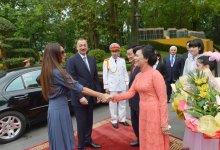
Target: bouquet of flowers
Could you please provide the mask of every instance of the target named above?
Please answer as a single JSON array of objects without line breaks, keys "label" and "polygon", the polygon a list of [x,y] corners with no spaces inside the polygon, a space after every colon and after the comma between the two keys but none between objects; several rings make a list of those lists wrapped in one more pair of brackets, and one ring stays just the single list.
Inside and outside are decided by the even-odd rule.
[{"label": "bouquet of flowers", "polygon": [[206,136],[212,138],[220,138],[220,96],[216,89],[212,85],[209,78],[208,78],[204,72],[199,72],[195,73],[190,73],[186,76],[180,77],[180,78],[175,84],[175,90],[174,88],[173,93],[171,96],[172,101],[173,101],[172,105],[173,109],[177,114],[180,119],[185,119],[185,123],[187,127],[191,129],[194,132],[200,132],[204,134]]}]

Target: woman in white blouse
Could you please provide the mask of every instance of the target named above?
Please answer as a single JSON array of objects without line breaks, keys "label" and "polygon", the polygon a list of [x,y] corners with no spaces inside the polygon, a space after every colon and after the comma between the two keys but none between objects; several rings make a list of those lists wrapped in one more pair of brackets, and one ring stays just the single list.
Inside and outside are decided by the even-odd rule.
[{"label": "woman in white blouse", "polygon": [[189,47],[189,51],[191,54],[186,60],[183,71],[183,75],[187,75],[190,72],[195,72],[196,70],[196,60],[199,56],[199,55],[203,53],[204,49],[204,45],[201,39],[196,39],[191,41],[190,40]]}]

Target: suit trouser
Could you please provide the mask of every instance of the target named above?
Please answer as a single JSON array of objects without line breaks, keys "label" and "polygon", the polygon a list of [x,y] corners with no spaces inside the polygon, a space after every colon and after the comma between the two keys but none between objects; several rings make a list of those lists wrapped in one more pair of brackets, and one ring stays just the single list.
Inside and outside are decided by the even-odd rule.
[{"label": "suit trouser", "polygon": [[85,148],[87,144],[88,144],[92,142],[91,133],[92,135],[93,118],[93,104],[90,105],[82,107],[73,106],[74,110],[75,114],[77,123],[78,144],[78,148]]},{"label": "suit trouser", "polygon": [[[121,101],[116,103],[111,102],[110,100],[109,105],[109,106],[111,117],[111,121],[112,123],[116,123],[118,122],[117,119],[118,115],[119,117],[119,121],[121,122],[125,122],[126,118],[126,100]],[[110,94],[114,94],[126,92],[124,91],[110,91]]]},{"label": "suit trouser", "polygon": [[136,110],[132,108],[130,108],[131,118],[132,126],[135,134],[137,138],[138,141],[139,139],[139,110]]},{"label": "suit trouser", "polygon": [[167,101],[171,100],[170,99],[170,95],[171,97],[172,91],[171,84],[176,82],[174,81],[166,81],[167,97]]}]

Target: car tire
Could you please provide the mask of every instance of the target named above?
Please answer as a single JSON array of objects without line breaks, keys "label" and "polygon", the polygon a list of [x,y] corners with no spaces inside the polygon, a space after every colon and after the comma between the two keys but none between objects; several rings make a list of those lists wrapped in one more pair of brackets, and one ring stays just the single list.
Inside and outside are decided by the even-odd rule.
[{"label": "car tire", "polygon": [[2,112],[4,113],[0,114],[0,143],[7,143],[12,141],[20,137],[24,132],[26,128],[26,120],[24,116],[24,115],[19,112],[15,111],[8,111],[6,112]]}]

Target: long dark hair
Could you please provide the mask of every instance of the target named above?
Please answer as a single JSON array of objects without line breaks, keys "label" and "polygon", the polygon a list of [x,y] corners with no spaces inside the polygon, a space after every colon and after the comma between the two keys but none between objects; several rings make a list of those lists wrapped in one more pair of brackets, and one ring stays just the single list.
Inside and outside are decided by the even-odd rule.
[{"label": "long dark hair", "polygon": [[67,79],[66,78],[66,73],[64,69],[63,70],[60,64],[61,62],[62,55],[60,49],[61,51],[61,45],[57,43],[48,43],[44,51],[43,58],[42,68],[40,78],[40,85],[41,83],[43,98],[44,96],[45,100],[48,100],[48,95],[52,92],[51,85],[54,81],[53,71],[54,69],[58,69],[63,77],[66,83]]}]

